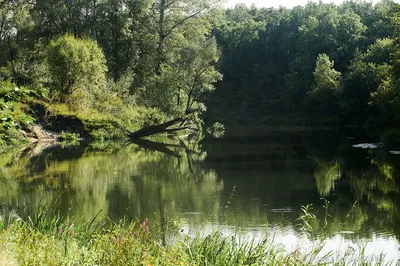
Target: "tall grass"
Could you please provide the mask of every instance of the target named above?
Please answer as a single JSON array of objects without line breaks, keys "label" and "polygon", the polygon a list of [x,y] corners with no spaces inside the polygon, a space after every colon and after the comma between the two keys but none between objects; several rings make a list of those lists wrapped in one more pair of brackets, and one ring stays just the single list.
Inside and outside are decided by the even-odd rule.
[{"label": "tall grass", "polygon": [[[225,236],[219,231],[205,237],[198,237],[192,238],[179,236],[168,244],[163,244],[162,229],[146,219],[141,222],[129,222],[125,220],[114,222],[108,219],[100,219],[100,211],[91,221],[77,223],[69,217],[63,217],[50,208],[44,208],[35,215],[23,220],[14,213],[0,217],[0,264],[39,265],[333,265],[383,265],[383,255],[377,258],[367,257],[363,250],[355,254],[346,254],[341,257],[334,256],[333,253],[321,254],[324,244],[324,240],[317,241],[311,247],[301,247],[290,252],[281,247],[274,244],[273,239],[266,238],[259,241],[242,240],[234,235],[230,236]],[[312,229],[315,217],[311,212],[311,206],[305,206],[299,220],[304,228],[304,234],[308,234]]]}]

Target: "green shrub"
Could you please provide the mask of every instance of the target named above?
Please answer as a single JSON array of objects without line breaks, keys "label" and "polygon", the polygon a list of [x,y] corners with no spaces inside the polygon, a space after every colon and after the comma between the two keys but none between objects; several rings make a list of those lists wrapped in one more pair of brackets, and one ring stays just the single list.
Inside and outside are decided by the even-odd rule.
[{"label": "green shrub", "polygon": [[42,97],[45,95],[45,91],[32,90],[32,89],[24,87],[18,87],[13,83],[7,80],[5,81],[0,81],[0,147],[0,152],[3,152],[12,147],[21,143],[25,143],[24,138],[18,129],[32,125],[34,121],[27,103],[35,97]]},{"label": "green shrub", "polygon": [[35,93],[34,91],[24,87],[18,87],[13,83],[9,81],[0,81],[0,104],[1,126],[1,130],[6,130],[12,128],[16,128],[22,125],[27,125],[33,123],[33,118],[24,111],[27,107],[24,102],[30,100]]},{"label": "green shrub", "polygon": [[66,102],[76,90],[81,90],[81,95],[87,92],[92,95],[99,91],[101,92],[106,87],[106,77],[105,75],[107,70],[105,57],[100,47],[93,41],[89,39],[79,39],[69,35],[65,35],[51,42],[47,49],[47,59],[49,66],[49,73],[53,83],[53,89],[60,101]]}]

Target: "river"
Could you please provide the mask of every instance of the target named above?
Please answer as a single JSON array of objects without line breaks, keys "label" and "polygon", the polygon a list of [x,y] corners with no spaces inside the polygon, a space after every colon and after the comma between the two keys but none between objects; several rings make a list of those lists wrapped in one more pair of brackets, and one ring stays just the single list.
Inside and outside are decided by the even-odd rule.
[{"label": "river", "polygon": [[[337,256],[364,251],[368,256],[377,256],[383,253],[386,261],[396,262],[400,257],[400,156],[379,147],[380,133],[357,129],[273,128],[254,129],[242,128],[227,128],[224,136],[216,138],[209,135],[177,139],[162,139],[163,144],[145,141],[121,145],[110,143],[101,143],[74,145],[54,145],[43,149],[33,148],[0,156],[0,206],[3,211],[16,211],[22,216],[30,215],[47,204],[64,214],[73,216],[77,219],[89,220],[98,214],[116,219],[149,219],[150,223],[169,224],[181,229],[183,234],[194,235],[200,234],[205,235],[219,229],[224,234],[234,234],[249,239],[267,236],[290,251],[299,247],[306,248],[323,239],[324,243],[323,254],[331,251]],[[305,230],[302,207],[308,205],[307,213],[315,214],[311,230]],[[375,145],[357,145],[368,142]]]}]

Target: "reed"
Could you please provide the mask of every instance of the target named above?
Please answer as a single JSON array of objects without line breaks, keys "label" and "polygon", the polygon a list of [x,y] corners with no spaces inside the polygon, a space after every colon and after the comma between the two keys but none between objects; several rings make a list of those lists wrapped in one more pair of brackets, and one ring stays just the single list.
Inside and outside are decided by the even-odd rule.
[{"label": "reed", "polygon": [[[7,265],[11,264],[18,265],[389,265],[390,263],[384,264],[383,255],[376,257],[367,257],[363,250],[355,254],[346,254],[341,257],[335,256],[333,251],[323,255],[321,251],[325,245],[323,238],[310,247],[297,249],[289,252],[273,243],[273,239],[266,238],[260,241],[252,240],[244,240],[235,235],[225,236],[218,231],[205,237],[199,237],[190,238],[179,235],[177,230],[175,240],[164,245],[161,228],[146,219],[141,222],[131,222],[123,219],[117,222],[106,219],[99,219],[101,211],[90,221],[77,223],[69,217],[64,217],[45,207],[34,216],[23,220],[14,213],[0,216],[0,265]],[[305,234],[309,234],[312,230],[314,217],[309,206],[304,206],[299,220]]]}]

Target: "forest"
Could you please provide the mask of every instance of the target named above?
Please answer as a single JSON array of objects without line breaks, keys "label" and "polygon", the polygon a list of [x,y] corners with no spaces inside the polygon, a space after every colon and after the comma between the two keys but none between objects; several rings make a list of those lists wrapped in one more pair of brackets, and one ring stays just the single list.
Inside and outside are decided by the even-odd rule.
[{"label": "forest", "polygon": [[397,125],[400,121],[400,59],[399,38],[400,8],[398,4],[385,0],[376,4],[362,1],[347,1],[340,5],[310,2],[306,5],[292,8],[259,8],[240,5],[225,10],[223,2],[207,0],[66,0],[0,0],[0,78],[1,146],[14,144],[32,136],[32,128],[37,124],[57,132],[67,132],[92,139],[111,139],[125,136],[136,138],[162,132],[173,132],[183,130],[199,130],[205,125],[218,121],[227,124],[269,124],[284,123],[300,125]]},{"label": "forest", "polygon": [[[223,54],[218,68],[223,75],[223,82],[217,83],[217,89],[209,102],[212,117],[225,121],[235,121],[239,123],[276,123],[277,121],[307,125],[323,124],[340,125],[393,125],[399,123],[399,95],[398,91],[400,54],[398,49],[399,27],[399,5],[390,1],[383,1],[376,4],[362,1],[346,1],[340,5],[309,2],[306,6],[299,6],[292,9],[282,8],[248,8],[243,5],[225,11],[222,22],[214,26],[213,33]],[[228,117],[224,116],[225,110],[231,110],[232,114]]]}]

